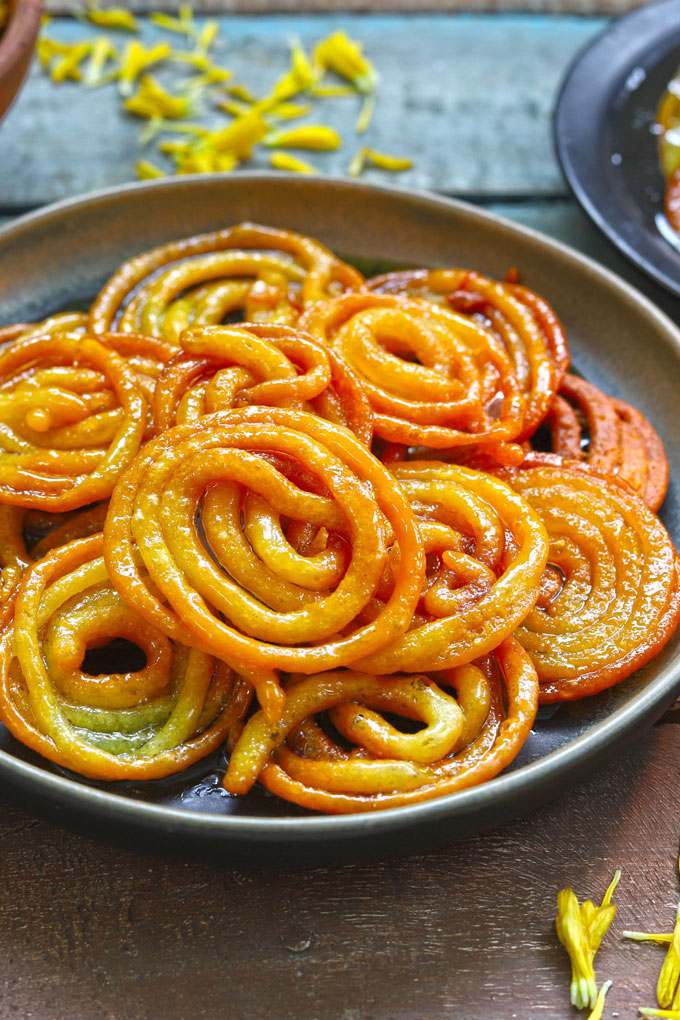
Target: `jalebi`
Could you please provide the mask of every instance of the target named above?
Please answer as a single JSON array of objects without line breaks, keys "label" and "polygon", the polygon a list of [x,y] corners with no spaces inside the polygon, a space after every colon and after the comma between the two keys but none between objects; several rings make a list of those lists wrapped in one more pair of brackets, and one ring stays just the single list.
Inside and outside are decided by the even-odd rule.
[{"label": "jalebi", "polygon": [[[15,602],[13,621],[0,634],[0,718],[16,738],[50,760],[95,779],[155,779],[180,771],[219,747],[233,734],[237,735],[249,704],[251,688],[214,658],[197,650],[176,645],[135,613],[110,586],[101,554],[101,534],[62,546],[33,566],[9,597]],[[87,671],[87,651],[109,645],[120,638],[142,651],[146,664],[111,673],[116,653],[109,650],[107,672],[93,675]]]},{"label": "jalebi", "polygon": [[[305,807],[331,813],[361,812],[400,806],[445,795],[492,778],[515,758],[532,727],[538,706],[538,684],[532,663],[515,640],[507,639],[488,657],[432,677],[370,677],[350,671],[309,677],[287,688],[286,710],[274,731],[262,711],[250,718],[231,756],[224,783],[228,791],[244,794],[258,778],[271,792]],[[341,733],[358,747],[358,753],[348,753],[309,724],[319,712],[328,711]],[[374,710],[424,722],[427,727],[416,735],[401,732]],[[455,699],[447,692],[447,688],[456,691]]]},{"label": "jalebi", "polygon": [[533,291],[516,283],[495,281],[478,273],[463,269],[438,269],[395,272],[368,280],[367,285],[375,292],[400,295],[432,301],[481,323],[499,339],[511,359],[518,379],[526,398],[523,428],[517,438],[526,439],[544,417],[569,365],[569,354],[562,326],[550,305]]},{"label": "jalebi", "polygon": [[[209,416],[168,431],[145,447],[115,489],[106,523],[104,553],[111,579],[123,598],[145,618],[173,638],[209,649],[229,663],[267,672],[264,679],[249,673],[270,714],[280,711],[283,699],[272,669],[310,673],[347,665],[388,645],[409,628],[424,578],[425,558],[419,532],[408,500],[390,473],[347,431],[304,412],[254,407]],[[388,527],[392,537],[392,586],[388,596],[366,620],[360,618],[374,599],[388,561]],[[204,540],[199,533],[196,516],[200,512]],[[148,582],[140,571],[139,560],[150,575]],[[291,522],[287,534],[282,519]]]},{"label": "jalebi", "polygon": [[251,224],[242,225],[170,243],[129,260],[112,277],[95,300],[90,313],[90,326],[95,333],[107,332],[115,326],[122,331],[142,332],[177,342],[183,329],[193,325],[221,323],[236,311],[242,311],[245,321],[269,321],[294,325],[302,308],[308,303],[344,292],[362,289],[364,280],[357,271],[339,259],[317,241],[299,234]]},{"label": "jalebi", "polygon": [[573,375],[567,375],[546,419],[546,424],[550,432],[553,452],[568,459],[584,461],[597,470],[613,475],[626,482],[639,493],[651,509],[656,510],[663,502],[668,482],[668,465],[662,441],[649,421],[631,405],[611,397],[583,379]]},{"label": "jalebi", "polygon": [[182,352],[176,355],[159,378],[155,389],[154,406],[155,429],[159,434],[176,424],[192,422],[207,414],[247,405],[278,406],[317,412],[320,417],[348,426],[369,447],[372,439],[372,413],[361,384],[354,374],[335,354],[301,331],[275,324],[248,324],[244,326],[206,326],[184,331],[180,337]]},{"label": "jalebi", "polygon": [[329,302],[312,305],[300,318],[299,325],[339,353],[362,381],[375,415],[375,434],[391,442],[442,449],[484,444],[494,446],[516,438],[523,429],[525,401],[512,365],[498,340],[480,324],[432,303],[379,294],[348,294]]},{"label": "jalebi", "polygon": [[639,497],[615,480],[576,462],[549,455],[533,454],[518,468],[498,469],[499,476],[517,491],[536,511],[546,527],[550,540],[548,568],[540,601],[516,631],[516,636],[529,653],[540,677],[542,702],[569,700],[599,692],[631,674],[657,654],[675,630],[680,619],[679,559],[665,528]]}]

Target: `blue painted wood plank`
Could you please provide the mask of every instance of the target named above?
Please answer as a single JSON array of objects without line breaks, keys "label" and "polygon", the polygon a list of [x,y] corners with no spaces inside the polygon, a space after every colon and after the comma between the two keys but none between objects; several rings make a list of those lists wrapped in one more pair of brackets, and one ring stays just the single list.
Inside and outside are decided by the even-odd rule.
[{"label": "blue painted wood plank", "polygon": [[[360,102],[357,98],[320,100],[308,119],[333,124],[345,138],[338,152],[311,154],[311,161],[322,171],[343,174],[361,142],[388,152],[413,156],[414,169],[396,176],[370,170],[365,177],[465,196],[563,196],[566,189],[552,150],[550,119],[555,96],[564,71],[578,49],[605,25],[604,19],[513,15],[387,16],[320,15],[312,16],[222,17],[216,57],[257,94],[264,94],[287,66],[287,41],[295,35],[308,47],[340,26],[362,41],[382,76],[375,118],[363,139],[353,130]],[[114,84],[91,91],[75,83],[55,85],[35,66],[26,87],[0,128],[0,209],[8,211],[135,179],[134,165],[141,155],[156,158],[152,147],[140,152],[138,141],[140,121],[122,112]],[[48,30],[54,37],[71,41],[93,35],[94,28],[69,19],[56,19]],[[168,37],[146,21],[141,35],[148,44]],[[268,166],[268,153],[260,151],[245,166]],[[228,118],[213,109],[204,121],[226,125]]]}]

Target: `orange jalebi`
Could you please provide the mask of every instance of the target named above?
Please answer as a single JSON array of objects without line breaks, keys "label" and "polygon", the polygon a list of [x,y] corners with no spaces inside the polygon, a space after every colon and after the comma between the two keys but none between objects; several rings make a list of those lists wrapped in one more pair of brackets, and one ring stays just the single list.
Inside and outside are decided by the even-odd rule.
[{"label": "orange jalebi", "polygon": [[147,406],[142,387],[128,361],[102,340],[68,332],[17,340],[0,351],[0,501],[18,506],[55,511],[71,510],[108,497],[120,473],[136,456],[147,427]]},{"label": "orange jalebi", "polygon": [[385,295],[364,293],[348,295],[309,307],[298,324],[338,352],[362,380],[375,415],[375,434],[389,441],[438,449],[486,444],[493,446],[517,438],[524,424],[525,401],[512,365],[498,340],[483,326],[463,316],[430,303]]},{"label": "orange jalebi", "polygon": [[157,382],[154,400],[155,429],[159,434],[176,424],[192,422],[207,414],[247,405],[276,406],[315,411],[322,417],[347,426],[369,447],[372,436],[372,412],[360,382],[346,365],[332,352],[304,332],[275,324],[248,324],[242,327],[208,326],[187,330],[179,336],[182,352],[177,354],[167,366]]},{"label": "orange jalebi", "polygon": [[489,652],[510,636],[534,605],[548,553],[547,534],[537,514],[506,485],[486,474],[456,465],[427,461],[395,466],[392,472],[411,505],[420,529],[427,558],[427,569],[417,613],[409,630],[386,647],[354,664],[358,668],[371,673],[412,672],[438,670],[460,665]]},{"label": "orange jalebi", "polygon": [[[491,656],[433,677],[369,677],[350,671],[312,676],[288,688],[284,714],[274,731],[262,711],[250,718],[233,752],[224,782],[227,790],[243,794],[258,778],[271,792],[305,807],[331,813],[361,812],[400,806],[439,797],[493,778],[516,756],[533,726],[538,704],[538,683],[531,662],[515,640],[503,641]],[[330,709],[334,723],[360,750],[352,754],[307,727],[316,714]],[[373,709],[427,723],[423,734],[403,734]],[[446,691],[447,687],[456,691],[456,700]]]},{"label": "orange jalebi", "polygon": [[433,301],[484,324],[501,342],[511,359],[521,386],[526,396],[524,424],[518,438],[523,439],[529,436],[544,417],[569,365],[569,354],[564,333],[558,318],[548,303],[532,291],[516,283],[495,281],[478,273],[463,269],[439,269],[395,272],[366,281],[375,292],[401,295]]},{"label": "orange jalebi", "polygon": [[[202,652],[175,644],[133,612],[110,586],[101,554],[101,535],[73,542],[47,555],[30,569],[9,598],[15,601],[13,620],[0,634],[0,718],[17,739],[58,764],[95,779],[155,779],[180,771],[219,747],[232,734],[237,735],[250,702],[250,686],[237,678],[220,662]],[[120,638],[143,650],[146,664],[116,673],[110,656],[106,673],[93,675],[86,670],[86,652]]]},{"label": "orange jalebi", "polygon": [[[256,407],[212,415],[168,431],[146,447],[115,488],[105,528],[104,553],[110,577],[123,598],[143,616],[173,638],[205,647],[231,664],[249,668],[263,707],[273,719],[280,711],[284,699],[272,669],[310,673],[346,665],[379,650],[408,630],[419,597],[426,564],[421,539],[409,502],[389,472],[349,432],[304,412]],[[393,581],[389,595],[369,620],[358,619],[370,604],[380,584],[388,557],[388,528],[393,539]],[[200,511],[204,539],[196,525]],[[291,522],[287,534],[282,518]]]},{"label": "orange jalebi", "polygon": [[95,333],[106,332],[115,326],[123,331],[138,331],[177,342],[182,330],[192,325],[221,323],[235,311],[242,310],[245,321],[270,321],[291,325],[295,323],[302,308],[309,302],[363,288],[363,279],[357,271],[339,259],[317,241],[293,232],[248,223],[166,244],[134,258],[123,264],[105,286],[93,304],[90,314],[90,325]]},{"label": "orange jalebi", "polygon": [[607,688],[649,661],[664,645],[675,630],[680,619],[679,560],[673,545],[662,523],[628,487],[581,464],[550,455],[533,454],[519,468],[499,469],[499,476],[510,485],[537,511],[550,537],[548,569],[540,602],[515,633],[535,663],[541,685],[541,702],[550,702],[583,697]]},{"label": "orange jalebi", "polygon": [[[464,269],[410,270],[368,280],[311,237],[245,224],[160,246],[123,264],[89,310],[0,327],[0,718],[17,738],[47,759],[94,779],[148,779],[176,773],[224,744],[231,757],[223,785],[231,794],[244,795],[255,783],[304,808],[334,813],[371,811],[429,800],[493,778],[517,756],[533,726],[538,704],[594,695],[648,662],[667,642],[680,620],[680,569],[675,547],[653,512],[664,496],[668,472],[662,442],[640,412],[566,372],[570,359],[561,325],[547,301],[509,277],[503,283]],[[545,441],[541,425],[560,455],[528,452]]]},{"label": "orange jalebi", "polygon": [[627,403],[610,397],[585,380],[573,375],[567,375],[545,419],[550,432],[553,452],[568,459],[585,461],[593,468],[624,480],[639,493],[651,509],[656,510],[663,501],[668,483],[668,466],[663,445],[654,428],[640,412]]}]

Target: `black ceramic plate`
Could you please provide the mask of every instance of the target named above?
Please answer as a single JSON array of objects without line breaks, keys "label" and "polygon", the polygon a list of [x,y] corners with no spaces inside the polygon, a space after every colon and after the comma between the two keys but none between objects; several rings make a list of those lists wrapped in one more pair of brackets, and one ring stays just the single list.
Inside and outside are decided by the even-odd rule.
[{"label": "black ceramic plate", "polygon": [[652,130],[659,100],[680,62],[680,0],[658,0],[616,21],[578,56],[568,73],[558,99],[554,120],[556,151],[573,194],[597,226],[637,266],[675,294],[680,296],[680,240],[670,227],[663,212],[664,180],[658,165],[657,139]]},{"label": "black ceramic plate", "polygon": [[[680,333],[650,302],[602,268],[561,245],[464,204],[427,195],[331,179],[239,174],[227,177],[181,178],[95,194],[32,214],[0,230],[0,323],[36,318],[89,299],[122,260],[157,243],[249,219],[313,234],[344,256],[375,265],[464,265],[501,278],[510,267],[518,267],[525,282],[548,298],[563,319],[576,367],[597,385],[638,405],[667,439],[672,482],[662,516],[679,544],[680,418]],[[167,842],[181,840],[248,853],[262,859],[296,858],[401,852],[492,826],[555,795],[627,744],[657,717],[680,689],[680,633],[648,667],[607,693],[543,714],[512,769],[485,785],[424,804],[368,815],[321,817],[306,813],[256,791],[243,798],[228,797],[220,787],[220,756],[173,780],[140,784],[92,784],[57,769],[19,746],[0,725],[0,775],[4,786],[20,791],[24,804],[51,804],[89,823],[106,822],[120,833],[141,831]]]}]

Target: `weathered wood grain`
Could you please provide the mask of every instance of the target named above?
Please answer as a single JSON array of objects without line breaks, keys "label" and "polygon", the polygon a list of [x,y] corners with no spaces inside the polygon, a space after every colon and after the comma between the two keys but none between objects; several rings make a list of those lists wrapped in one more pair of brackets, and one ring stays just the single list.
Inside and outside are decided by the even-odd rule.
[{"label": "weathered wood grain", "polygon": [[[477,13],[517,11],[524,12],[574,13],[580,15],[620,14],[642,5],[650,0],[196,0],[193,5],[195,11],[214,13],[238,12],[242,13],[323,12],[336,11],[342,13],[350,11],[420,13],[427,11],[443,12],[472,11]],[[129,0],[125,5],[136,12],[144,13],[159,10],[173,11],[179,8],[181,0]],[[57,14],[69,13],[83,5],[77,0],[46,0],[46,10]]]},{"label": "weathered wood grain", "polygon": [[[257,94],[265,93],[287,66],[287,39],[296,35],[308,46],[341,24],[363,43],[383,76],[376,113],[367,136],[357,136],[354,128],[360,100],[347,98],[320,101],[307,119],[333,124],[346,140],[339,152],[306,154],[321,171],[344,174],[353,155],[362,142],[387,152],[414,157],[414,169],[397,175],[373,170],[366,177],[465,196],[564,196],[567,192],[552,149],[551,112],[557,88],[572,55],[605,24],[601,19],[500,16],[488,18],[473,16],[320,16],[312,17],[224,18],[217,56]],[[115,85],[92,91],[72,82],[56,86],[35,66],[24,90],[0,128],[0,210],[8,212],[135,179],[135,165],[140,156],[156,159],[153,147],[139,151],[140,121],[121,112]],[[54,37],[71,40],[91,36],[91,29],[71,19],[62,19],[49,28]],[[244,167],[267,167],[269,153],[260,151]],[[147,24],[142,37],[149,41],[158,40],[160,31]],[[226,124],[226,115],[214,113],[211,121]]]},{"label": "weathered wood grain", "polygon": [[643,738],[633,750],[548,807],[500,829],[429,854],[384,862],[293,872],[171,858],[105,845],[86,835],[68,834],[3,803],[0,809],[0,1018],[49,1020],[213,1020],[227,1016],[236,1020],[461,1020],[561,1020],[573,1014],[568,1004],[569,966],[553,931],[556,892],[571,883],[580,898],[601,896],[617,865],[624,874],[615,898],[620,912],[598,955],[598,976],[615,980],[604,1016],[634,1017],[638,1005],[651,1004],[664,949],[621,942],[622,928],[667,929],[672,926],[679,891],[676,865],[680,827],[680,726],[664,725]]}]

